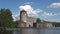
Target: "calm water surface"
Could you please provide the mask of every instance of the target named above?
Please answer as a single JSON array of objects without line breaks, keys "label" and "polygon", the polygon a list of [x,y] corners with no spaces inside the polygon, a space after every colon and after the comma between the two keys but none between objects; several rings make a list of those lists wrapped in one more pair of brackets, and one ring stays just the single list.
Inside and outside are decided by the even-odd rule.
[{"label": "calm water surface", "polygon": [[[26,28],[29,29],[25,31],[25,33],[26,34],[36,34],[34,33],[39,34],[60,34],[60,27],[54,27],[52,28]],[[20,28],[16,28],[16,29],[13,34],[21,34]],[[23,34],[24,34],[24,32],[22,32]]]}]

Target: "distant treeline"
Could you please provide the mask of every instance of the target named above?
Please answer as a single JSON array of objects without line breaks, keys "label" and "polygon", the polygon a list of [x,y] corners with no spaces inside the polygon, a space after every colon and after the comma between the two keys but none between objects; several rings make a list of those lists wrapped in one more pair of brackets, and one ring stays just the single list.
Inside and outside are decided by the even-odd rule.
[{"label": "distant treeline", "polygon": [[60,23],[53,23],[53,26],[58,27],[60,27]]}]

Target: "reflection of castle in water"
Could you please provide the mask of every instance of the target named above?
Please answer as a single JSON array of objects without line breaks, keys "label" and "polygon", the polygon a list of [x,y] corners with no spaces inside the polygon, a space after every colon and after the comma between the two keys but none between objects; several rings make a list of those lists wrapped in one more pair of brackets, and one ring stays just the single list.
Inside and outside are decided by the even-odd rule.
[{"label": "reflection of castle in water", "polygon": [[41,21],[41,23],[36,23],[36,18],[31,17],[27,16],[27,12],[25,10],[21,10],[23,11],[20,11],[20,19],[18,27],[39,27],[37,28],[44,27],[52,27],[52,23],[48,23],[45,21]]}]

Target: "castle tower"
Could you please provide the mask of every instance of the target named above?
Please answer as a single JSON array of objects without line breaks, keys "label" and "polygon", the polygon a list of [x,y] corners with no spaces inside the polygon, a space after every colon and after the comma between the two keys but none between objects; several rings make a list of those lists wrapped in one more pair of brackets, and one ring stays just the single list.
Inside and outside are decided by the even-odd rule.
[{"label": "castle tower", "polygon": [[25,10],[21,10],[23,11],[20,11],[20,20],[24,22],[27,22],[27,12]]},{"label": "castle tower", "polygon": [[26,11],[25,10],[21,10],[23,11],[20,11],[20,22],[18,26],[21,27],[33,27],[33,23],[35,23],[36,19],[28,16]]}]

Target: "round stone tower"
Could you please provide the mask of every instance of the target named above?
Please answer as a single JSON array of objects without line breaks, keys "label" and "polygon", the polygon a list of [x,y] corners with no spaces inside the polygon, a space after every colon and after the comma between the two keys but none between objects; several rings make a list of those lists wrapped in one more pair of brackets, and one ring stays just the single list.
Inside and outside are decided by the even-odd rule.
[{"label": "round stone tower", "polygon": [[27,12],[25,10],[21,10],[20,13],[20,20],[24,22],[27,22]]}]

